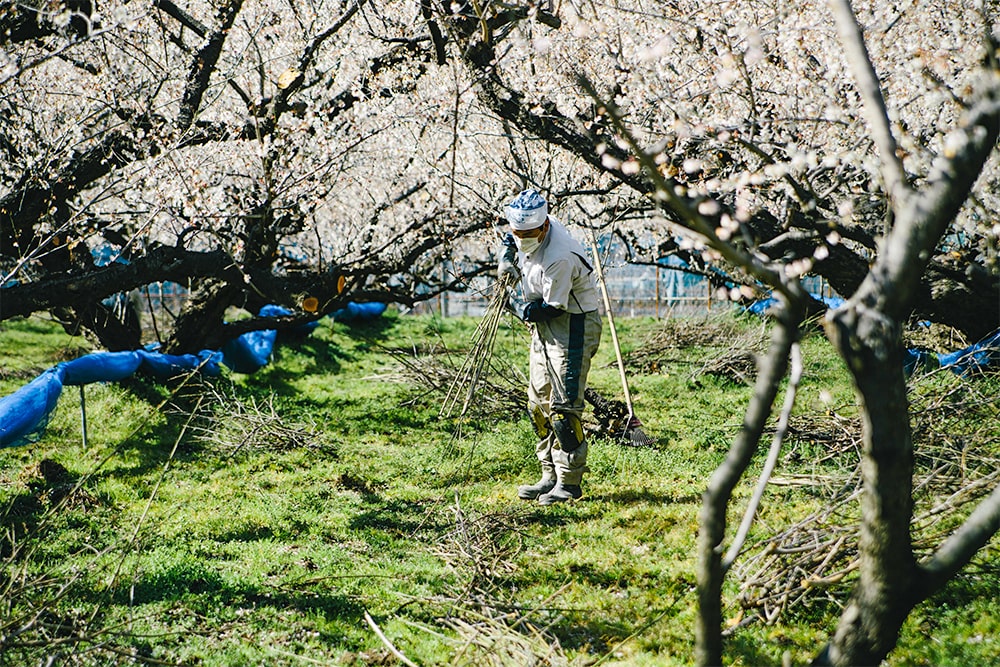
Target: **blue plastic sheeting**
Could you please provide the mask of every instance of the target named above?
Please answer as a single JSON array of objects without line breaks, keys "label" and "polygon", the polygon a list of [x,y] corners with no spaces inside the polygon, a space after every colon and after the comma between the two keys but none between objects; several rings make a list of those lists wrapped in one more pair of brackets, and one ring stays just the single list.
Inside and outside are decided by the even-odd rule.
[{"label": "blue plastic sheeting", "polygon": [[54,409],[63,388],[62,369],[58,366],[49,369],[13,394],[0,399],[0,448],[24,444],[42,432],[47,425],[49,417]]},{"label": "blue plastic sheeting", "polygon": [[64,386],[80,386],[97,382],[110,382],[119,381],[139,372],[147,373],[159,381],[197,370],[208,376],[220,375],[221,353],[206,350],[196,355],[169,355],[147,350],[121,352],[95,352],[71,361],[61,363],[45,371],[37,378],[14,393],[0,400],[0,448],[25,444],[43,432],[57,403]]},{"label": "blue plastic sheeting", "polygon": [[[294,312],[284,307],[274,305],[265,305],[259,312],[259,316],[264,317],[277,317],[290,315]],[[301,335],[307,335],[319,326],[319,322],[314,320],[297,326],[290,331],[294,334]]]},{"label": "blue plastic sheeting", "polygon": [[[268,363],[275,344],[277,340],[278,332],[272,329],[268,329],[249,332],[229,341],[222,346],[222,362],[234,372],[245,374],[252,374]],[[266,305],[257,313],[261,317],[278,317],[292,314],[291,310],[275,305]],[[296,333],[309,333],[319,323],[312,321],[296,329]]]},{"label": "blue plastic sheeting", "polygon": [[914,348],[904,350],[904,373],[908,376],[912,375],[918,368],[922,368],[932,363],[934,356],[925,350]]},{"label": "blue plastic sheeting", "polygon": [[373,319],[381,316],[387,310],[387,304],[378,302],[369,302],[363,303],[349,302],[346,306],[331,313],[331,318],[337,321],[347,323],[353,323]]},{"label": "blue plastic sheeting", "polygon": [[239,373],[250,374],[255,372],[268,363],[277,337],[277,331],[272,329],[248,332],[224,344],[221,350],[223,363],[233,371]]},{"label": "blue plastic sheeting", "polygon": [[[162,354],[150,348],[123,352],[95,352],[71,361],[61,363],[45,371],[37,378],[9,396],[0,399],[0,448],[21,445],[31,441],[44,431],[64,386],[80,386],[97,382],[113,382],[122,380],[138,372],[146,373],[157,380],[165,380],[184,373],[198,371],[213,378],[221,373],[220,363],[239,373],[253,373],[268,363],[277,337],[277,331],[272,329],[249,332],[227,343],[221,351],[204,350],[197,354],[174,355]],[[386,309],[386,304],[356,304],[352,302],[339,312],[346,313],[348,322],[380,316]],[[270,305],[262,308],[259,314],[263,317],[287,316],[293,312],[279,306]],[[310,322],[293,329],[294,333],[306,335],[318,326],[318,322]]]},{"label": "blue plastic sheeting", "polygon": [[137,352],[130,351],[126,352],[96,352],[59,365],[63,371],[63,385],[84,385],[99,382],[110,382],[119,381],[133,375],[140,365],[141,359]]},{"label": "blue plastic sheeting", "polygon": [[[758,300],[746,307],[745,311],[759,315],[763,315],[767,313],[768,309],[777,304],[777,300],[772,296],[767,298]],[[837,297],[824,297],[814,293],[810,295],[815,299],[824,303],[827,307],[832,309],[840,307],[844,303],[844,299]]]},{"label": "blue plastic sheeting", "polygon": [[140,370],[157,380],[165,380],[196,370],[200,370],[201,374],[210,377],[215,377],[221,374],[222,353],[214,351],[204,350],[197,354],[172,355],[160,353],[150,350],[138,350],[137,353],[142,360]]},{"label": "blue plastic sheeting", "polygon": [[941,367],[950,369],[957,374],[964,376],[977,371],[982,371],[991,366],[995,367],[1000,361],[1000,331],[999,329],[977,343],[961,350],[951,353],[938,355],[938,360]]}]

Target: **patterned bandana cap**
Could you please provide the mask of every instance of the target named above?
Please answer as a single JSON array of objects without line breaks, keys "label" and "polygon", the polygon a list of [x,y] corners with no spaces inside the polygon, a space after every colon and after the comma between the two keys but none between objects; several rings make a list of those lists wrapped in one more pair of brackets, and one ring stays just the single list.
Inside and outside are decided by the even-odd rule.
[{"label": "patterned bandana cap", "polygon": [[532,188],[521,192],[505,209],[505,215],[512,229],[520,231],[535,229],[543,225],[547,217],[548,206],[544,198]]}]

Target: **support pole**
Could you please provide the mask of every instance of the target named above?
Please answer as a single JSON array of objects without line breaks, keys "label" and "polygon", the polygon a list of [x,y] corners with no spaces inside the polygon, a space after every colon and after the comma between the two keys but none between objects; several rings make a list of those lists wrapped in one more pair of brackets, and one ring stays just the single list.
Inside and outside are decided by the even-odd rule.
[{"label": "support pole", "polygon": [[87,421],[84,385],[80,384],[79,387],[80,399],[81,419],[82,441],[84,450],[88,448]]}]

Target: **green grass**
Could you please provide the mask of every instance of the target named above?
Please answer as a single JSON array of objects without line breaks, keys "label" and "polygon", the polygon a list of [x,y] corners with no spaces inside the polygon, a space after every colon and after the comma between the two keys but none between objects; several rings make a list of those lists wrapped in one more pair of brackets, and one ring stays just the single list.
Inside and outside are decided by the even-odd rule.
[{"label": "green grass", "polygon": [[[8,636],[0,665],[38,664],[54,654],[75,655],[80,664],[143,663],[226,665],[390,664],[394,662],[365,615],[410,659],[421,664],[522,664],[514,655],[548,656],[552,664],[689,665],[692,661],[695,602],[695,542],[702,489],[739,427],[751,389],[740,380],[703,370],[731,349],[734,331],[748,340],[766,339],[765,324],[750,318],[696,321],[684,326],[707,333],[717,327],[730,333],[662,351],[652,371],[629,367],[636,413],[659,443],[643,450],[593,438],[584,501],[546,508],[516,499],[516,486],[536,477],[531,426],[520,411],[439,419],[442,395],[426,390],[391,352],[417,349],[422,363],[449,358],[457,365],[478,322],[468,318],[407,317],[391,313],[362,328],[326,322],[306,339],[279,345],[271,364],[251,376],[227,375],[212,382],[162,386],[140,380],[85,387],[89,446],[82,446],[79,390],[66,389],[48,428],[38,443],[0,451],[0,586],[5,592],[0,621]],[[997,658],[1000,609],[994,547],[933,601],[918,608],[906,626],[891,665],[985,664]],[[775,624],[747,623],[727,638],[726,659],[736,665],[780,664],[786,650],[795,663],[806,663],[834,628],[838,606],[819,598],[792,610]],[[0,322],[0,393],[7,395],[55,362],[90,350],[89,345],[45,321]],[[803,342],[805,369],[796,414],[850,420],[855,414],[847,378],[821,335],[811,332]],[[752,538],[760,541],[827,503],[825,490],[799,484],[770,487]],[[854,462],[848,454],[820,465],[828,444],[814,433],[802,430],[789,443],[778,476],[831,475]],[[625,354],[632,360],[651,351],[669,323],[636,318],[617,322]],[[609,398],[621,398],[620,379],[607,330],[590,383]],[[495,357],[525,367],[527,335],[523,326],[507,322],[498,333]],[[955,390],[955,379],[934,375],[914,390],[935,396]],[[69,471],[68,485],[41,477],[41,461],[55,461]],[[753,471],[738,490],[731,521],[736,524],[756,478]],[[739,580],[727,582],[726,617],[737,619]],[[985,379],[975,392],[996,395]],[[10,627],[29,628],[11,639]]]}]

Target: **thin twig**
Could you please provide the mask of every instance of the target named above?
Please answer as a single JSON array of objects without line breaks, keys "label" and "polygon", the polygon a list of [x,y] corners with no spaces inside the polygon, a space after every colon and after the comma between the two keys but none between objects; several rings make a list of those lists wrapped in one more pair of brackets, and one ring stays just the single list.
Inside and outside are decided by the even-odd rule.
[{"label": "thin twig", "polygon": [[364,612],[364,618],[375,633],[382,642],[396,658],[409,667],[418,667],[415,663],[410,660],[395,647],[392,643],[383,633],[367,610]]}]

